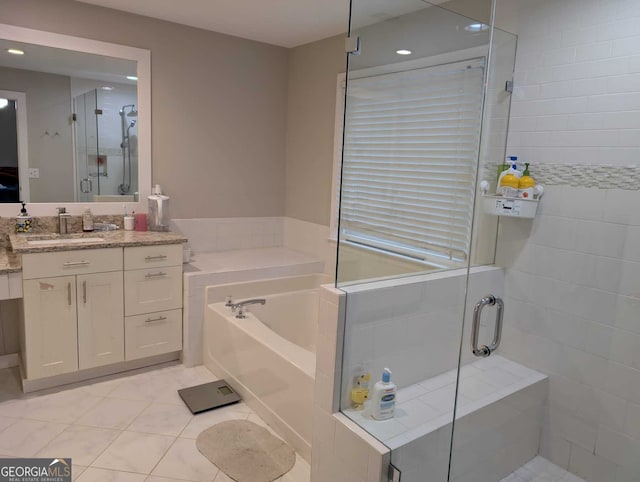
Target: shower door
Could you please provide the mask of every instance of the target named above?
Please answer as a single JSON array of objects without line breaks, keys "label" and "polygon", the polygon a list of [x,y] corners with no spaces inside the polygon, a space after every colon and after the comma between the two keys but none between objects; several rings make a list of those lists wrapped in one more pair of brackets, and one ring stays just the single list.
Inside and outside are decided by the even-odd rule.
[{"label": "shower door", "polygon": [[[339,243],[336,284],[347,293],[341,404],[341,411],[391,449],[391,463],[403,482],[443,482],[451,480],[497,481],[480,478],[462,479],[457,476],[472,476],[474,467],[452,456],[454,424],[459,406],[469,407],[471,400],[458,396],[459,380],[467,378],[476,368],[460,370],[461,362],[470,363],[471,314],[477,301],[489,294],[502,297],[502,271],[493,267],[498,218],[483,214],[476,202],[479,180],[495,180],[498,162],[504,158],[510,97],[504,86],[512,79],[515,37],[504,32],[495,35],[491,27],[492,0],[475,1],[471,9],[454,1],[443,4],[446,8],[419,0],[371,2],[367,0],[352,0],[347,76],[337,81],[344,94],[344,120],[338,236]],[[395,418],[383,421],[373,419],[370,403],[359,403],[357,390],[366,374],[371,373],[371,386],[379,379],[384,367],[392,370],[392,380],[399,386]],[[478,332],[479,344],[493,335],[492,306],[486,308]],[[490,63],[493,37],[500,37],[501,75]]]},{"label": "shower door", "polygon": [[99,115],[97,90],[95,89],[75,97],[73,101],[74,111],[75,170],[75,196],[77,202],[93,201],[93,196],[100,193],[100,171],[105,158],[100,156],[98,122]]}]

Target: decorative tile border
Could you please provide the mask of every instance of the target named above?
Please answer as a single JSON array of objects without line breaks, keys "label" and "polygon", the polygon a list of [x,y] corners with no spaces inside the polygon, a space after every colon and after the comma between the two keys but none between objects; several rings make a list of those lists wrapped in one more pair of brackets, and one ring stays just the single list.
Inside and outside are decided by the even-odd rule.
[{"label": "decorative tile border", "polygon": [[[602,189],[615,189],[636,191],[640,190],[640,166],[587,165],[583,164],[562,164],[540,163],[530,165],[531,175],[537,183],[547,186],[561,185],[575,187],[584,187]],[[496,181],[498,163],[487,163],[482,170],[483,178],[492,182]]]}]

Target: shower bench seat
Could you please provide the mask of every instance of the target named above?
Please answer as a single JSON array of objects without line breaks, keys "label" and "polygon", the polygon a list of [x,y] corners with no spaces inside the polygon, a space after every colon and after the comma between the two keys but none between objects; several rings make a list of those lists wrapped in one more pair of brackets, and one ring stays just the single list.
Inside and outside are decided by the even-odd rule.
[{"label": "shower bench seat", "polygon": [[[548,376],[496,354],[461,367],[459,390],[454,433],[454,449],[452,461],[452,482],[472,482],[481,470],[491,471],[491,477],[502,478],[538,454],[541,421],[548,388]],[[396,410],[393,420],[375,421],[364,411],[345,410],[345,414],[392,450],[392,460],[399,464],[402,471],[437,474],[447,469],[455,396],[457,371],[455,369],[398,390]]]}]

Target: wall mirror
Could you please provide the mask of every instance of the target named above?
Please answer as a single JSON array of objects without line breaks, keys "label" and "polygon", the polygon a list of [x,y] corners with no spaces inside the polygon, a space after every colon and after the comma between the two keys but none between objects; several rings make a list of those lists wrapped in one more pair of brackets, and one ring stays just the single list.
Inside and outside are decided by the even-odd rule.
[{"label": "wall mirror", "polygon": [[31,215],[54,215],[56,206],[67,206],[72,213],[78,213],[89,203],[97,214],[121,213],[123,204],[140,211],[144,210],[144,201],[149,193],[151,181],[150,78],[150,54],[148,50],[0,24],[0,215],[13,216],[18,212],[17,203],[22,200],[29,203]]}]

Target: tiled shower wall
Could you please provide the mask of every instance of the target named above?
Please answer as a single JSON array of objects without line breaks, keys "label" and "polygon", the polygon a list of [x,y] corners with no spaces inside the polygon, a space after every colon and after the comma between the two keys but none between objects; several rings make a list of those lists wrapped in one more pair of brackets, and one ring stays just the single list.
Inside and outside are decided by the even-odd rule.
[{"label": "tiled shower wall", "polygon": [[548,186],[535,221],[502,219],[498,239],[498,264],[506,267],[505,292],[506,311],[502,355],[550,375],[550,387],[541,446],[541,454],[591,482],[627,482],[640,480],[640,275],[640,187],[631,174],[621,189],[605,189],[609,176],[639,165],[640,127],[640,2],[623,0],[568,0],[560,1],[517,1],[532,8],[522,10],[520,18],[503,19],[519,37],[508,151],[532,163],[532,176],[536,176],[536,162],[544,163],[546,167],[579,164],[599,167],[593,170],[594,187],[581,187],[580,177],[569,179],[567,185]]}]

